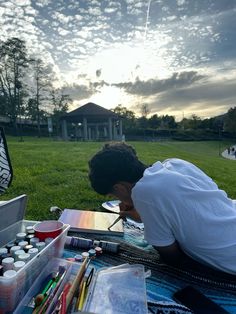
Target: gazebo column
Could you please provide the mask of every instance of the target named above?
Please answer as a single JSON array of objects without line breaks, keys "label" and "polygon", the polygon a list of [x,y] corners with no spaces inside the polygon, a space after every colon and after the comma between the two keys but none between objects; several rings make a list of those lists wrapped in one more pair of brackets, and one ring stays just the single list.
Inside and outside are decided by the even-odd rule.
[{"label": "gazebo column", "polygon": [[117,134],[116,123],[114,123],[113,126],[113,136],[114,140],[117,140]]},{"label": "gazebo column", "polygon": [[119,120],[119,132],[120,140],[122,140],[123,131],[122,120]]},{"label": "gazebo column", "polygon": [[62,136],[63,140],[67,141],[68,139],[67,127],[67,123],[66,120],[62,120]]},{"label": "gazebo column", "polygon": [[88,139],[90,142],[91,138],[91,127],[89,127],[88,130]]},{"label": "gazebo column", "polygon": [[99,138],[99,128],[97,124],[96,124],[95,128],[96,136],[96,140],[100,139]]},{"label": "gazebo column", "polygon": [[107,128],[108,127],[104,126],[104,137],[107,137]]},{"label": "gazebo column", "polygon": [[85,118],[83,118],[83,137],[86,142],[88,140],[88,136],[87,123],[87,119]]},{"label": "gazebo column", "polygon": [[109,136],[109,140],[112,141],[112,120],[110,117],[108,120],[108,128]]}]

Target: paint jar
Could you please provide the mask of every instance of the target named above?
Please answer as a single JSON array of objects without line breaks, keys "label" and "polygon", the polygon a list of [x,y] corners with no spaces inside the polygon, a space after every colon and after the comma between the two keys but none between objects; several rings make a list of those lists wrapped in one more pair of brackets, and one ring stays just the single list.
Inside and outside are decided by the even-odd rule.
[{"label": "paint jar", "polygon": [[25,253],[25,251],[21,249],[16,251],[15,250],[14,257],[17,261],[20,254],[21,255]]},{"label": "paint jar", "polygon": [[25,239],[30,245],[30,241],[33,237],[34,239],[34,234],[28,234]]},{"label": "paint jar", "polygon": [[39,238],[35,237],[34,237],[30,239],[30,244],[34,246],[32,247],[36,247],[36,243],[40,242]]},{"label": "paint jar", "polygon": [[102,248],[98,246],[96,247],[94,248],[96,249],[94,249],[96,253],[96,256],[98,256],[102,254]]},{"label": "paint jar", "polygon": [[99,245],[102,249],[104,251],[115,253],[117,253],[119,249],[119,245],[120,247],[119,243],[112,242],[106,241],[99,241]]},{"label": "paint jar", "polygon": [[0,248],[0,255],[5,254],[9,253],[8,252],[8,249],[6,248]]},{"label": "paint jar", "polygon": [[3,270],[4,272],[8,270],[12,270],[14,266],[14,258],[10,257],[3,259],[2,262]]},{"label": "paint jar", "polygon": [[21,233],[17,233],[16,235],[16,239],[19,240],[23,241],[21,240],[25,240],[26,236],[26,233],[22,232]]},{"label": "paint jar", "polygon": [[26,263],[23,261],[16,261],[14,264],[14,270],[17,271],[24,267]]},{"label": "paint jar", "polygon": [[46,245],[45,242],[40,242],[36,243],[36,248],[40,251],[44,248],[45,248]]},{"label": "paint jar", "polygon": [[7,253],[3,253],[1,254],[0,255],[0,263],[2,263],[2,260],[8,257],[9,257],[11,256]]},{"label": "paint jar", "polygon": [[26,229],[27,234],[34,234],[34,226],[27,226]]},{"label": "paint jar", "polygon": [[8,270],[3,273],[3,276],[7,278],[12,278],[16,276],[17,274],[17,272],[16,271],[12,269],[13,270]]},{"label": "paint jar", "polygon": [[30,254],[26,253],[23,254],[18,256],[18,260],[20,261],[24,261],[26,264],[30,259]]},{"label": "paint jar", "polygon": [[36,248],[31,248],[30,250],[29,248],[28,254],[30,254],[30,257],[31,259],[38,254],[39,250]]},{"label": "paint jar", "polygon": [[28,242],[26,241],[20,241],[18,244],[19,247],[20,245],[21,249],[24,249],[28,244]]},{"label": "paint jar", "polygon": [[81,254],[78,254],[74,256],[75,261],[78,262],[82,262],[83,260],[83,258]]},{"label": "paint jar", "polygon": [[91,249],[87,252],[89,253],[89,257],[95,257],[96,255],[96,251],[93,249]]},{"label": "paint jar", "polygon": [[53,241],[54,239],[49,237],[44,240],[45,241],[45,245],[47,245]]},{"label": "paint jar", "polygon": [[29,249],[33,248],[33,245],[29,244],[25,246],[24,249],[25,252],[28,253]]},{"label": "paint jar", "polygon": [[15,256],[15,252],[21,249],[21,247],[19,246],[14,246],[10,249],[10,253],[13,258]]},{"label": "paint jar", "polygon": [[[15,246],[15,243],[13,242],[9,243],[4,247],[8,250],[8,253],[10,253],[10,249],[14,246]],[[0,250],[1,250],[1,249],[0,248]]]},{"label": "paint jar", "polygon": [[80,255],[82,255],[82,260],[85,260],[85,258],[89,257],[89,253],[88,252],[84,252]]},{"label": "paint jar", "polygon": [[66,245],[83,249],[88,249],[92,248],[93,242],[91,239],[81,238],[77,237],[73,237],[67,236],[66,241]]}]

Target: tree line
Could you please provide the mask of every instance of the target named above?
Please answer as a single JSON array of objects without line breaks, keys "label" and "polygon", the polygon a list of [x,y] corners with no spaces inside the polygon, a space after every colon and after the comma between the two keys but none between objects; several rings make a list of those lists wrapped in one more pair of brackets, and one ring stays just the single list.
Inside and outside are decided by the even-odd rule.
[{"label": "tree line", "polygon": [[46,122],[49,115],[53,120],[53,124],[59,129],[59,119],[60,115],[68,111],[69,103],[72,101],[68,95],[64,93],[63,89],[55,88],[56,82],[56,76],[52,66],[46,63],[40,58],[30,55],[26,47],[26,42],[18,38],[14,37],[0,43],[0,115],[8,117],[16,135],[18,134],[19,123],[19,119],[28,119],[37,123],[38,135],[41,136],[41,128],[42,122]]},{"label": "tree line", "polygon": [[210,118],[202,119],[195,114],[188,118],[183,117],[181,121],[176,122],[175,117],[171,115],[160,115],[154,114],[147,118],[150,111],[147,104],[143,104],[140,108],[141,117],[136,117],[134,112],[121,105],[119,105],[112,110],[123,118],[123,124],[125,132],[131,134],[142,134],[142,130],[146,130],[148,134],[151,134],[151,131],[171,131],[178,130],[178,134],[193,131],[202,131],[203,135],[210,131],[218,135],[219,132],[226,132],[234,136],[236,135],[236,107],[230,108],[227,113],[223,115]]}]

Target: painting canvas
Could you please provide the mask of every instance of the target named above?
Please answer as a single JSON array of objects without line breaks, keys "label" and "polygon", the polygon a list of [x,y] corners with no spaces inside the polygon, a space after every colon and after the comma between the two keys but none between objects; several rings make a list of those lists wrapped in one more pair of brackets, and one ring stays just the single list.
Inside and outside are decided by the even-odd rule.
[{"label": "painting canvas", "polygon": [[58,220],[62,222],[71,226],[70,231],[82,232],[104,234],[118,235],[122,236],[124,231],[123,226],[122,220],[118,221],[109,231],[108,228],[115,220],[119,215],[112,213],[107,213],[91,211],[80,210],[72,209],[65,209]]}]

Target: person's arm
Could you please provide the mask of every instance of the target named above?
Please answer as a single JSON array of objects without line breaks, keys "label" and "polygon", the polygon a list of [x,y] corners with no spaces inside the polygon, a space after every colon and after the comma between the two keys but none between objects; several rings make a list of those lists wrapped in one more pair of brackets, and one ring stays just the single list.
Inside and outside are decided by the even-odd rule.
[{"label": "person's arm", "polygon": [[166,264],[177,267],[186,268],[190,268],[195,269],[199,268],[199,263],[191,258],[182,251],[177,241],[174,242],[174,243],[168,246],[164,246],[162,247],[158,246],[154,246],[154,247],[159,253],[161,258]]},{"label": "person's arm", "polygon": [[128,217],[139,223],[143,222],[142,221],[139,214],[138,213],[135,209],[134,207],[130,206],[128,206],[122,202],[119,204],[120,210],[120,216],[124,217]]}]

